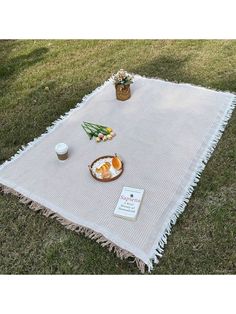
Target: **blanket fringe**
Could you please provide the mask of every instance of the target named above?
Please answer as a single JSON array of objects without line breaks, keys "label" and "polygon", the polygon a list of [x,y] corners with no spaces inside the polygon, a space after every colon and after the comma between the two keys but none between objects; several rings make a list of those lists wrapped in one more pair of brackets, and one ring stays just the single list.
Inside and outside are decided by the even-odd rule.
[{"label": "blanket fringe", "polygon": [[102,234],[81,225],[76,224],[66,219],[58,214],[36,202],[26,197],[13,189],[6,186],[0,183],[0,193],[7,194],[11,194],[18,197],[20,202],[27,206],[31,209],[36,212],[40,212],[41,213],[48,218],[56,219],[59,222],[65,227],[70,230],[74,231],[79,234],[82,234],[90,239],[94,240],[102,246],[108,248],[109,252],[113,251],[116,255],[118,257],[122,260],[132,258],[136,264],[141,273],[145,273],[145,263],[141,260],[128,251],[121,248],[114,243],[103,236]]},{"label": "blanket fringe", "polygon": [[[54,218],[67,228],[76,232],[81,233],[99,243],[104,247],[107,247],[109,251],[114,251],[119,258],[126,259],[132,257],[140,270],[143,274],[145,270],[146,265],[150,272],[153,268],[153,264],[159,263],[159,258],[163,256],[164,247],[167,242],[167,236],[170,235],[172,227],[176,222],[178,217],[184,211],[187,204],[200,177],[218,142],[222,135],[236,105],[236,97],[234,97],[232,102],[227,110],[227,111],[220,121],[219,126],[202,157],[185,191],[173,213],[167,222],[161,237],[155,245],[155,248],[150,259],[149,263],[145,264],[143,261],[136,257],[131,253],[119,247],[115,244],[107,239],[101,234],[90,229],[73,223],[69,221],[57,214],[8,187],[3,185],[0,182],[0,191],[6,194],[10,193],[20,198],[20,202],[29,206],[33,211],[40,212],[47,217]],[[70,117],[73,112],[81,108],[92,97],[96,94],[108,84],[110,83],[112,78],[110,78],[102,85],[98,87],[91,93],[83,98],[81,103],[79,103],[72,109],[53,122],[51,126],[47,128],[45,133],[27,144],[26,146],[23,145],[11,158],[0,165],[0,170],[10,163],[22,156],[26,151],[30,149],[39,142],[49,133],[53,132],[58,127],[59,127],[64,120]],[[133,74],[137,78],[146,78],[150,79],[150,77],[142,76]],[[187,83],[173,82],[179,84],[183,84],[196,87],[197,85],[193,85]],[[222,92],[222,91],[210,88],[209,89]],[[198,86],[198,87],[205,89],[207,87]],[[160,80],[170,82],[167,80],[160,79]],[[160,78],[155,77],[152,79],[158,79]]]}]

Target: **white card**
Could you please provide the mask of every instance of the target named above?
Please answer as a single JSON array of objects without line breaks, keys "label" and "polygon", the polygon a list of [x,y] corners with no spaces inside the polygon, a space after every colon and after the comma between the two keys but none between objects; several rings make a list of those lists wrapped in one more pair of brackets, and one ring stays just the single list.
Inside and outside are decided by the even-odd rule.
[{"label": "white card", "polygon": [[144,191],[144,189],[139,189],[128,187],[123,187],[119,200],[116,207],[114,211],[115,216],[130,220],[136,220],[139,210],[143,195]]}]

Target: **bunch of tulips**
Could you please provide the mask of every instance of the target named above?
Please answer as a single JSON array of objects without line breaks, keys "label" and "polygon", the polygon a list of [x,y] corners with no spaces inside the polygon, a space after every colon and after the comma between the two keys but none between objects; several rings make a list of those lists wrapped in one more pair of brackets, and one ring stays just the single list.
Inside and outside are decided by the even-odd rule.
[{"label": "bunch of tulips", "polygon": [[82,126],[85,131],[88,135],[90,139],[90,140],[94,137],[95,137],[97,142],[103,141],[110,140],[116,135],[114,131],[109,127],[88,122],[83,122]]}]

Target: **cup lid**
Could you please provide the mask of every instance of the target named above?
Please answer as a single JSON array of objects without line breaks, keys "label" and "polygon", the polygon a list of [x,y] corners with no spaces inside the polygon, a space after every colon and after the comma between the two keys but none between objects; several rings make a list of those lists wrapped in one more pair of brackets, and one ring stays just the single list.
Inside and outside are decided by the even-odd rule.
[{"label": "cup lid", "polygon": [[58,143],[55,147],[55,149],[56,153],[61,154],[63,154],[67,153],[68,149],[68,146],[64,143]]}]

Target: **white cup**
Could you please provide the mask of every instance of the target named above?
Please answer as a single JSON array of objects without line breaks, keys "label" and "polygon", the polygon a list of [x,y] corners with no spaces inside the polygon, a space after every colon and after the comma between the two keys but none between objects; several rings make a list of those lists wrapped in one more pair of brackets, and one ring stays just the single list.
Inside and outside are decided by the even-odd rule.
[{"label": "white cup", "polygon": [[68,146],[64,143],[58,143],[55,147],[55,149],[57,156],[59,160],[66,160],[68,157]]}]

